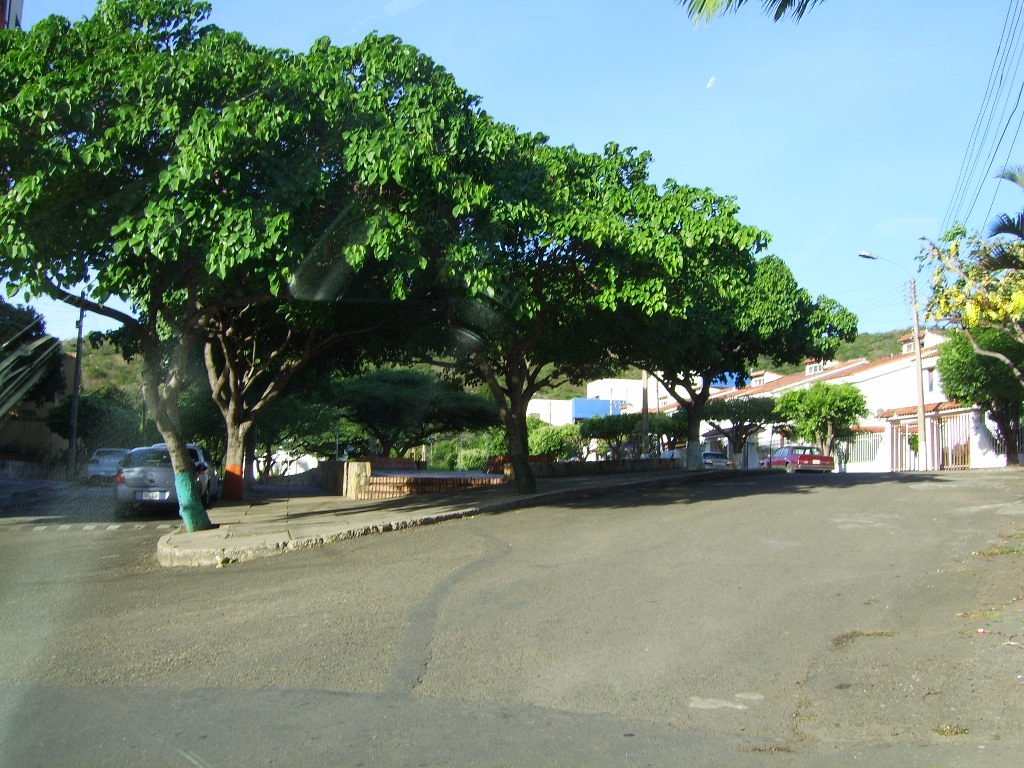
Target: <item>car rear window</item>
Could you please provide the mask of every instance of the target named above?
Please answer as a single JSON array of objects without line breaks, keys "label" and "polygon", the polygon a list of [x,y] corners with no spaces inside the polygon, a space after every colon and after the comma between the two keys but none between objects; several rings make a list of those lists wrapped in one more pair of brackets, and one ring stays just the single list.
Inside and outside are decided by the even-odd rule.
[{"label": "car rear window", "polygon": [[100,449],[95,452],[94,457],[97,458],[119,458],[125,455],[127,451],[116,449]]},{"label": "car rear window", "polygon": [[171,462],[168,451],[164,449],[148,448],[131,451],[126,455],[122,463],[123,467],[164,466],[169,466]]}]

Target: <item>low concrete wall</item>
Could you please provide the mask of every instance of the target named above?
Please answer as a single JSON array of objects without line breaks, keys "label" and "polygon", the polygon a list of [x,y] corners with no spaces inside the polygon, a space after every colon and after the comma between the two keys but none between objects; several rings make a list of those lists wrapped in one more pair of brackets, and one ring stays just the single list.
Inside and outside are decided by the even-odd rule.
[{"label": "low concrete wall", "polygon": [[52,465],[8,459],[2,459],[0,463],[0,478],[13,479],[32,479],[67,480],[69,475],[66,466]]},{"label": "low concrete wall", "polygon": [[[531,465],[536,478],[557,477],[575,477],[596,476],[610,474],[625,474],[643,472],[681,470],[685,469],[685,459],[639,459],[635,460],[583,462],[554,462]],[[505,466],[507,472],[511,472],[511,464]]]}]

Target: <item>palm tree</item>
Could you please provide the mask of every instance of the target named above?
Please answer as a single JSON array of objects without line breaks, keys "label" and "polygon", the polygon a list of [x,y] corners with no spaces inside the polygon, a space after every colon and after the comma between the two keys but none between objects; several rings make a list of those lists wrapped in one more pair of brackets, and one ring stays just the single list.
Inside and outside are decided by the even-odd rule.
[{"label": "palm tree", "polygon": [[[988,238],[1003,236],[1009,239],[1002,240],[997,244],[988,259],[990,266],[995,269],[1013,268],[1018,269],[1024,268],[1024,259],[1021,252],[1024,245],[1024,209],[1012,217],[1005,213],[997,216],[989,225],[987,233]],[[1024,190],[1024,166],[1006,167],[997,177],[1012,182]]]},{"label": "palm tree", "polygon": [[[688,15],[696,21],[709,21],[713,18],[729,11],[736,11],[749,0],[676,0],[680,3],[685,2]],[[771,14],[776,22],[788,15],[795,21],[799,21],[808,10],[823,0],[762,0],[764,11]]]}]

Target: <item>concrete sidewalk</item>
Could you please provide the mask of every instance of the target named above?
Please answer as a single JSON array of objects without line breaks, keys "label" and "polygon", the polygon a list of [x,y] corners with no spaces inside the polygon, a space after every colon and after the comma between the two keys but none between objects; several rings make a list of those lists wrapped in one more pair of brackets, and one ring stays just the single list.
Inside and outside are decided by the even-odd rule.
[{"label": "concrete sidewalk", "polygon": [[575,478],[539,479],[537,494],[519,496],[511,484],[489,489],[470,489],[443,494],[423,494],[392,501],[355,502],[307,488],[257,488],[243,502],[222,502],[210,510],[210,519],[220,527],[212,530],[189,533],[182,530],[163,536],[156,547],[158,560],[162,566],[219,566],[328,544],[355,537],[477,515],[555,503],[637,488],[690,482],[721,475],[724,471],[689,472],[678,470]]}]

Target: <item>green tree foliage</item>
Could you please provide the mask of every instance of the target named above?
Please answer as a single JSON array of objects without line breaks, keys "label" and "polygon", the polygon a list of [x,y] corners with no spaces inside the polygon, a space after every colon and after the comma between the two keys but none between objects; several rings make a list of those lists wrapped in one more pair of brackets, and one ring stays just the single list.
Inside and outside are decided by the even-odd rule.
[{"label": "green tree foliage", "polygon": [[529,432],[529,450],[531,455],[549,455],[557,459],[581,459],[585,457],[584,445],[578,424],[552,425],[543,422],[535,425],[531,424]]},{"label": "green tree foliage", "polygon": [[[261,300],[240,309],[230,300],[209,316],[206,358],[213,393],[229,428],[228,464],[237,466],[245,437],[263,411],[301,369],[329,356],[336,368],[346,359],[350,371],[366,355],[388,356],[380,348],[386,339],[398,345],[410,342],[409,329],[423,327],[418,300],[431,289],[434,271],[451,259],[466,222],[485,197],[476,174],[478,112],[473,101],[447,73],[422,54],[394,38],[371,35],[357,45],[339,49],[320,39],[307,54],[289,56],[276,70],[272,105],[286,118],[286,135],[251,138],[243,153],[208,159],[210,167],[246,168],[238,192],[219,202],[245,212],[255,208],[262,221],[268,198],[285,231],[266,273],[246,274],[249,293]],[[291,302],[266,302],[280,275],[290,275]],[[252,105],[251,121],[260,122],[267,96]]]},{"label": "green tree foliage", "polygon": [[[946,395],[957,402],[976,405],[986,410],[992,419],[1005,446],[1007,463],[1013,465],[1020,463],[1017,449],[1024,398],[1024,385],[1003,362],[990,356],[976,354],[971,338],[964,333],[953,331],[939,349],[938,369]],[[980,329],[975,332],[975,340],[987,350],[996,351],[1010,359],[1019,367],[1024,367],[1024,346],[1008,334],[997,329]]]},{"label": "green tree foliage", "polygon": [[534,492],[536,485],[528,460],[527,406],[531,398],[544,388],[608,375],[616,368],[605,352],[599,316],[620,301],[642,302],[650,299],[640,265],[647,254],[632,248],[631,216],[636,215],[635,196],[645,185],[648,157],[610,145],[601,155],[550,146],[540,137],[518,135],[506,126],[494,125],[492,141],[504,149],[502,162],[494,169],[495,188],[492,212],[480,228],[479,238],[459,274],[451,274],[450,320],[454,331],[453,350],[462,372],[483,382],[494,399],[506,431],[507,446],[520,492]]},{"label": "green tree foliage", "polygon": [[785,393],[777,400],[777,411],[780,417],[792,423],[799,437],[817,444],[826,454],[832,454],[837,441],[851,439],[854,427],[859,419],[866,417],[869,413],[864,396],[854,384],[829,385],[823,382],[817,382],[807,389],[792,390]]},{"label": "green tree foliage", "polygon": [[689,431],[688,413],[683,409],[678,409],[670,414],[662,413],[652,413],[649,417],[649,424],[650,436],[649,445],[658,448],[658,453],[663,449],[674,450],[681,446],[686,445],[687,437]]},{"label": "green tree foliage", "polygon": [[[147,442],[156,442],[156,439],[146,439],[142,427],[142,417],[138,403],[121,390],[110,386],[91,393],[80,395],[77,416],[77,436],[80,442],[79,453],[83,456],[89,456],[99,447],[115,447],[132,448]],[[66,397],[48,413],[47,422],[50,430],[66,439],[70,439],[70,423],[71,397]]]},{"label": "green tree foliage", "polygon": [[[987,240],[976,234],[970,235],[961,227],[955,228],[922,250],[921,261],[933,268],[931,284],[932,294],[926,310],[928,317],[949,323],[959,328],[972,343],[976,353],[1003,362],[1020,382],[1024,382],[1024,368],[1019,361],[997,349],[988,349],[979,341],[985,330],[999,330],[1020,344],[1024,343],[1024,241],[1012,235],[1013,221],[1006,221],[996,234],[1007,234],[1008,238]],[[999,339],[999,334],[987,338]]]},{"label": "green tree foliage", "polygon": [[653,312],[620,309],[612,320],[618,335],[613,348],[620,361],[651,371],[688,415],[687,466],[693,470],[702,467],[699,430],[705,406],[716,383],[726,379],[745,379],[750,369],[764,354],[781,363],[794,363],[809,357],[829,359],[840,342],[856,337],[856,317],[827,296],[814,299],[797,284],[785,263],[774,255],[758,259],[755,255],[768,244],[768,234],[739,221],[736,201],[705,189],[695,189],[669,182],[661,194],[651,197],[645,235],[656,245],[661,271],[662,306]]},{"label": "green tree foliage", "polygon": [[[484,145],[467,133],[477,125],[474,103],[439,67],[395,39],[371,36],[360,45],[341,49],[322,39],[305,55],[263,49],[205,23],[209,4],[184,0],[102,0],[94,16],[74,24],[55,16],[1,42],[0,150],[15,161],[2,170],[7,193],[0,203],[0,231],[5,232],[1,272],[15,290],[50,295],[122,322],[136,340],[145,366],[144,393],[179,473],[191,471],[177,407],[186,352],[194,338],[207,343],[208,376],[227,425],[229,464],[238,454],[248,428],[301,365],[330,349],[330,335],[351,337],[354,329],[330,317],[347,277],[371,265],[390,298],[407,298],[431,258],[446,258],[463,221],[487,195],[462,165]],[[254,308],[281,303],[289,284],[297,297],[325,303],[287,312],[285,332],[269,331],[262,323],[280,323],[281,312]],[[210,524],[193,500],[194,483],[178,496],[190,530]],[[132,315],[109,308],[107,298],[120,297],[133,307]],[[70,288],[88,280],[84,299]],[[51,227],[55,214],[75,226]],[[267,339],[270,349],[249,342]]]},{"label": "green tree foliage", "polygon": [[[210,5],[186,0],[101,0],[93,16],[74,23],[53,15],[26,32],[0,37],[0,155],[13,160],[0,168],[5,193],[0,200],[0,271],[12,291],[48,295],[122,322],[137,344],[144,364],[143,388],[148,408],[168,446],[175,472],[181,516],[190,531],[211,526],[198,494],[178,410],[185,360],[210,297],[232,269],[259,272],[253,259],[274,251],[284,230],[278,217],[257,218],[217,204],[215,191],[233,186],[229,168],[212,172],[202,159],[245,136],[271,132],[280,112],[264,104],[262,125],[246,123],[245,107],[274,69],[270,60],[241,38],[204,25]],[[133,315],[111,308],[106,301],[117,296],[133,308]],[[205,197],[188,193],[191,184],[212,192]],[[55,216],[67,226],[53,227]],[[84,297],[75,288],[87,284]]]},{"label": "green tree foliage", "polygon": [[710,399],[704,411],[704,419],[726,435],[734,456],[742,457],[744,449],[750,438],[755,437],[764,427],[779,421],[776,399],[770,397],[734,397],[726,399]]},{"label": "green tree foliage", "polygon": [[588,441],[596,440],[605,445],[613,460],[622,460],[626,458],[629,450],[634,449],[639,443],[641,432],[641,414],[616,414],[588,419],[580,423],[579,428],[581,438]]},{"label": "green tree foliage", "polygon": [[465,392],[457,386],[439,380],[434,376],[410,370],[381,369],[363,376],[338,382],[333,387],[334,400],[349,420],[363,427],[373,439],[377,449],[375,453],[382,456],[402,455],[436,435],[461,430],[478,430],[498,423],[494,406],[488,399]]}]

